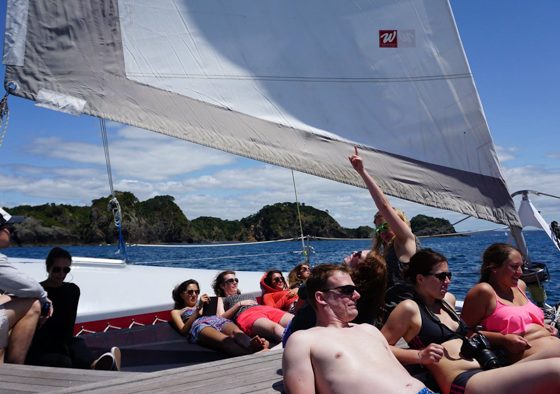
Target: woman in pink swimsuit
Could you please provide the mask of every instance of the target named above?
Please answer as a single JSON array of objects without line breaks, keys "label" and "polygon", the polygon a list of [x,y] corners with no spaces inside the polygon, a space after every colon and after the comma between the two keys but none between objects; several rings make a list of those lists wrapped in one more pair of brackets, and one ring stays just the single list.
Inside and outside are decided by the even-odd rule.
[{"label": "woman in pink swimsuit", "polygon": [[496,243],[487,248],[483,255],[483,260],[480,282],[469,291],[464,302],[461,317],[470,328],[480,325],[492,344],[505,350],[510,362],[524,361],[534,359],[542,359],[560,356],[560,340],[557,336],[558,332],[556,328],[544,323],[544,315],[541,309],[532,303],[526,296],[526,285],[520,278],[522,274],[523,259],[521,253],[510,244]]}]

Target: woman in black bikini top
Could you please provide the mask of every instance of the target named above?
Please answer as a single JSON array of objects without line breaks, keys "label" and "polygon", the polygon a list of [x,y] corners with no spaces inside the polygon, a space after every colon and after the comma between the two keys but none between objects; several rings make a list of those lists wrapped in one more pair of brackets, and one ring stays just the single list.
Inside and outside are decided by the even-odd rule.
[{"label": "woman in black bikini top", "polygon": [[480,364],[474,359],[468,359],[461,354],[462,336],[465,330],[464,324],[458,319],[454,311],[455,297],[447,291],[451,280],[447,259],[442,255],[429,249],[418,251],[411,259],[405,276],[413,283],[416,294],[416,299],[405,300],[399,304],[391,314],[387,322],[381,330],[391,345],[395,345],[400,338],[404,338],[410,345],[410,349],[403,349],[393,346],[393,353],[402,364],[421,364],[433,375],[443,394],[476,393],[523,393],[560,392],[560,359],[532,361],[491,370],[482,370]]}]

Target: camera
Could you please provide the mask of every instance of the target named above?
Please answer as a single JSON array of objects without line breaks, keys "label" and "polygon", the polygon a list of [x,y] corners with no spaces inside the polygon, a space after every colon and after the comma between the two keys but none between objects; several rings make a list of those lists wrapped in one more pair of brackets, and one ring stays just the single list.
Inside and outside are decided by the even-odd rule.
[{"label": "camera", "polygon": [[485,370],[498,368],[500,365],[498,358],[491,349],[491,346],[487,338],[482,333],[478,333],[470,338],[463,338],[463,343],[460,350],[462,356],[469,359],[475,359],[480,364],[481,368]]}]

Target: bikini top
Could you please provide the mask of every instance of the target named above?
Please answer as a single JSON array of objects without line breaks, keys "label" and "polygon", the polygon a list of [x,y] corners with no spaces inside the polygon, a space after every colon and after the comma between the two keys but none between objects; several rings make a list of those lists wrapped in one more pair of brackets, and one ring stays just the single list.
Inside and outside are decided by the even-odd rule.
[{"label": "bikini top", "polygon": [[492,314],[485,318],[481,323],[484,329],[490,331],[499,332],[503,334],[522,334],[526,332],[529,325],[533,323],[544,327],[544,312],[529,300],[523,291],[518,288],[528,302],[523,306],[505,304],[496,293],[496,307]]},{"label": "bikini top", "polygon": [[413,339],[408,342],[409,348],[418,349],[423,349],[431,343],[441,344],[449,340],[467,335],[467,326],[459,317],[451,307],[443,300],[441,301],[443,309],[450,315],[453,320],[460,324],[456,332],[452,330],[440,321],[438,317],[433,313],[419,300],[415,299],[419,307],[421,318],[421,327],[419,333]]},{"label": "bikini top", "polygon": [[195,310],[194,306],[193,308],[185,308],[181,313],[181,318],[183,322],[184,322],[189,319],[192,314],[193,314]]}]

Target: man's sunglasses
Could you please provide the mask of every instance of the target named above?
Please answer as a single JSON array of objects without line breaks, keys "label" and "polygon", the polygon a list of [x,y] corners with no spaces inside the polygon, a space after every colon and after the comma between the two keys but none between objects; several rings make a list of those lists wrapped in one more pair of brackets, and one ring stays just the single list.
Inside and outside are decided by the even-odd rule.
[{"label": "man's sunglasses", "polygon": [[63,273],[68,274],[71,270],[71,268],[69,267],[53,267],[51,270],[52,273],[56,273],[65,272]]},{"label": "man's sunglasses", "polygon": [[230,285],[234,283],[239,283],[239,279],[237,278],[232,278],[225,280],[224,284],[225,283]]},{"label": "man's sunglasses", "polygon": [[335,291],[342,295],[347,296],[352,296],[356,290],[356,286],[352,285],[344,285],[342,286],[335,287],[333,288],[321,290],[324,292],[333,291]]},{"label": "man's sunglasses", "polygon": [[447,278],[450,280],[452,279],[452,272],[441,272],[433,274],[433,273],[427,275],[431,275],[435,277],[442,282]]},{"label": "man's sunglasses", "polygon": [[377,234],[379,234],[383,232],[389,231],[389,226],[387,222],[385,222],[374,228],[374,232]]}]

